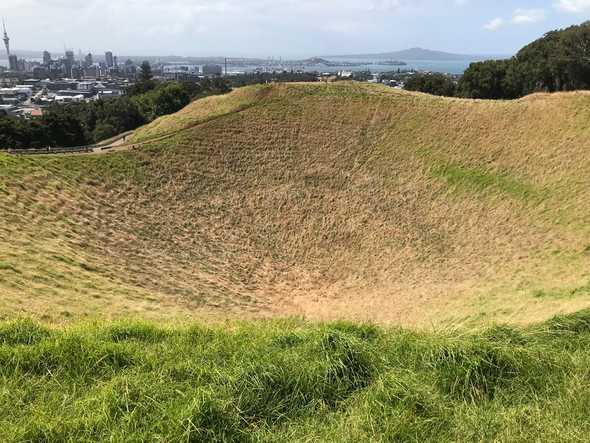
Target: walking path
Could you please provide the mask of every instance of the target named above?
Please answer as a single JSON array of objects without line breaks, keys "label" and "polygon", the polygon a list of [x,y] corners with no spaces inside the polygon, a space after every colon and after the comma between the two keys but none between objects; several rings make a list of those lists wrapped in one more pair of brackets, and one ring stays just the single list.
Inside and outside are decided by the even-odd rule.
[{"label": "walking path", "polygon": [[139,142],[128,142],[127,139],[132,135],[134,131],[129,131],[103,142],[91,145],[74,147],[57,147],[37,148],[9,149],[7,152],[14,155],[45,155],[68,154],[103,154],[109,152],[128,150],[152,142],[171,136],[176,134],[168,134]]},{"label": "walking path", "polygon": [[61,147],[10,149],[6,151],[10,154],[19,155],[45,155],[68,154],[103,154],[111,152],[124,151],[170,138],[178,134],[222,117],[229,114],[242,112],[256,105],[253,103],[227,113],[214,116],[194,123],[190,125],[168,133],[136,142],[128,142],[127,139],[134,134],[135,130],[125,132],[105,141],[92,145],[73,147]]}]

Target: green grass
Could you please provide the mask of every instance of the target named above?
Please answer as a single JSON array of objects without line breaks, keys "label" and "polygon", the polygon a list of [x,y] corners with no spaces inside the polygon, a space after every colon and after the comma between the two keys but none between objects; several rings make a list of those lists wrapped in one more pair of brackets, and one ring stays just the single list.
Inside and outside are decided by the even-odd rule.
[{"label": "green grass", "polygon": [[62,329],[49,329],[28,320],[0,323],[0,441],[62,442],[105,441],[227,442],[358,441],[539,441],[583,441],[590,431],[587,413],[590,403],[590,310],[523,329],[499,325],[478,333],[420,333],[347,323],[309,324],[298,320],[225,324],[214,328],[196,324],[177,327],[159,327],[149,323],[125,322],[77,325]]},{"label": "green grass", "polygon": [[564,298],[568,298],[584,296],[590,296],[590,281],[584,285],[571,288],[547,289],[541,289],[534,291],[533,295],[537,298],[555,298],[559,299]]},{"label": "green grass", "polygon": [[507,172],[495,171],[491,171],[481,167],[472,167],[450,162],[436,162],[430,169],[431,174],[436,177],[445,181],[449,186],[453,190],[467,191],[484,194],[495,192],[507,195],[511,197],[525,201],[541,197],[542,193],[529,184],[521,181],[513,177]]},{"label": "green grass", "polygon": [[0,261],[0,271],[11,271],[17,274],[21,274],[21,271],[11,264],[4,261]]}]

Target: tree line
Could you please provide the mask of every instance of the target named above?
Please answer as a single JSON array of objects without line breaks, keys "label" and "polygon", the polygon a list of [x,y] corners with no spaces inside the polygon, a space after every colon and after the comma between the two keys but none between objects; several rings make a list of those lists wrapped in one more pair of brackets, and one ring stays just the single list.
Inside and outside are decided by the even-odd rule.
[{"label": "tree line", "polygon": [[275,82],[318,82],[318,74],[308,72],[280,71],[278,72],[259,72],[245,73],[228,77],[227,80],[232,87],[241,87],[249,85],[270,83]]},{"label": "tree line", "polygon": [[504,60],[494,60],[472,63],[458,82],[454,82],[442,74],[418,75],[406,84],[407,89],[420,91],[440,95],[482,99],[515,99],[536,92],[546,92],[569,91],[590,88],[590,21],[564,29],[552,31],[521,49],[514,57]]},{"label": "tree line", "polygon": [[199,82],[158,82],[152,79],[150,64],[145,61],[141,68],[139,81],[127,90],[127,95],[118,98],[81,103],[75,103],[64,105],[53,105],[46,109],[43,116],[29,119],[15,118],[7,116],[0,116],[0,149],[41,148],[49,146],[56,147],[65,147],[89,145],[136,128],[160,116],[176,112],[186,106],[193,100],[207,95],[223,93],[229,91],[229,85],[222,79],[204,79]]},{"label": "tree line", "polygon": [[429,74],[419,74],[419,73],[407,78],[405,82],[405,88],[406,90],[423,92],[434,95],[445,96],[455,96],[457,91],[457,84],[451,77],[446,75],[437,73]]}]

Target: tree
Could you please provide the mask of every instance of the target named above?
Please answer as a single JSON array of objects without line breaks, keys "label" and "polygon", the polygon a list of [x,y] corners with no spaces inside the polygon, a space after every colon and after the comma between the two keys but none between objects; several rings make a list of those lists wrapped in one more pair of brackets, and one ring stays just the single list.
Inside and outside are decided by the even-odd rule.
[{"label": "tree", "polygon": [[190,103],[190,97],[182,86],[175,82],[158,89],[154,95],[154,99],[153,103],[154,109],[154,116],[157,117],[164,115],[173,113],[178,111]]},{"label": "tree", "polygon": [[535,92],[547,92],[564,91],[590,88],[590,21],[580,25],[549,32],[539,39],[523,47],[516,56],[508,60],[492,61],[473,63],[466,71],[459,85],[461,96],[477,98],[516,98]]},{"label": "tree", "polygon": [[97,142],[108,139],[118,134],[118,132],[114,126],[108,123],[99,123],[95,128],[93,132],[93,136],[94,142]]},{"label": "tree", "polygon": [[176,112],[190,103],[191,98],[186,89],[179,82],[170,82],[158,85],[155,89],[144,94],[133,97],[133,101],[148,122],[160,116]]},{"label": "tree", "polygon": [[58,105],[53,107],[41,117],[41,122],[45,129],[48,144],[52,146],[78,146],[87,144],[89,138],[82,123],[76,115],[70,111],[67,107],[62,107]]},{"label": "tree", "polygon": [[153,79],[153,75],[151,66],[148,61],[144,61],[141,65],[139,71],[138,77],[138,81],[133,85],[127,88],[127,96],[135,96],[143,94],[148,92],[154,89],[158,85]]},{"label": "tree", "polygon": [[203,91],[208,91],[214,94],[222,94],[230,91],[231,90],[230,86],[227,81],[223,78],[217,77],[211,78],[207,77],[202,80],[201,81],[200,85]]},{"label": "tree", "polygon": [[435,73],[437,74],[416,74],[408,79],[405,85],[406,90],[423,92],[426,93],[441,96],[448,96],[450,97],[455,96],[457,87],[455,81],[447,75]]},{"label": "tree", "polygon": [[151,82],[153,78],[152,69],[150,64],[148,60],[144,61],[143,61],[140,67],[139,80],[144,83]]},{"label": "tree", "polygon": [[[0,116],[0,149],[57,146],[72,146],[87,145],[133,129],[162,115],[173,113],[188,105],[193,98],[204,95],[229,91],[229,85],[222,79],[215,79],[202,85],[194,82],[167,82],[159,83],[149,80],[147,92],[139,93],[130,97],[122,97],[110,100],[101,100],[85,103],[73,103],[65,105],[55,105],[48,108],[42,117],[29,119]],[[146,84],[140,82],[141,88],[145,88]]]},{"label": "tree", "polygon": [[458,91],[461,96],[469,98],[484,99],[492,99],[513,98],[508,95],[506,84],[507,72],[509,67],[510,61],[498,60],[491,60],[483,62],[472,63],[465,72],[459,83]]}]

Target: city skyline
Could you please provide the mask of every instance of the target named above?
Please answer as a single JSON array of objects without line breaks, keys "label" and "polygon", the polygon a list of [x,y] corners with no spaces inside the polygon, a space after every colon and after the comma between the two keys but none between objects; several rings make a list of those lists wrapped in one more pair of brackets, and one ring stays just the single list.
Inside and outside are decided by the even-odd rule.
[{"label": "city skyline", "polygon": [[[492,3],[479,0],[345,0],[303,1],[277,0],[273,2],[266,0],[171,0],[164,2],[149,0],[143,2],[106,0],[101,2],[90,0],[81,4],[67,0],[22,0],[18,6],[6,5],[0,9],[0,14],[6,18],[15,51],[38,50],[60,51],[64,46],[98,54],[109,50],[131,56],[196,56],[207,57],[227,54],[233,57],[259,57],[278,56],[294,58],[322,55],[392,51],[417,47],[474,55],[497,54],[511,54],[528,42],[542,36],[547,31],[581,23],[590,17],[590,0],[501,0]],[[77,20],[70,20],[74,12]]]}]

